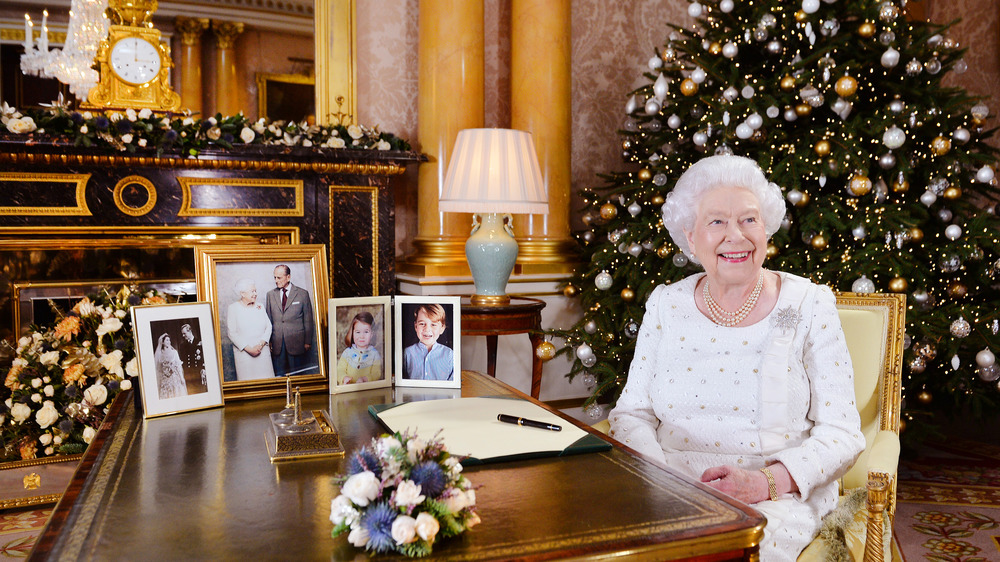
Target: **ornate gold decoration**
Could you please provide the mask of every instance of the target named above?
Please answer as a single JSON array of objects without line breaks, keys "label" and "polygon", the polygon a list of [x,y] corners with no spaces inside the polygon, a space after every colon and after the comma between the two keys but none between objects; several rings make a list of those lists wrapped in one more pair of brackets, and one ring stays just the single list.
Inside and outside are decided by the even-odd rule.
[{"label": "ornate gold decoration", "polygon": [[[25,34],[23,29],[19,28],[0,28],[0,41],[12,43],[23,43],[25,39]],[[48,32],[48,36],[50,45],[57,44],[65,44],[67,36],[67,32],[59,31],[54,31],[50,28]],[[40,29],[33,34],[33,39],[37,40],[41,33]]]},{"label": "ornate gold decoration", "polygon": [[[158,5],[157,0],[110,0],[107,12],[112,24],[107,38],[99,45],[94,63],[99,73],[98,83],[89,91],[86,102],[80,107],[105,109],[144,108],[161,111],[171,111],[179,109],[181,105],[180,97],[170,86],[169,73],[173,64],[170,56],[168,43],[161,41],[161,32],[153,27],[152,16]],[[128,41],[140,46],[149,43],[147,49],[155,53],[159,60],[145,61],[156,73],[148,81],[143,74],[129,77],[139,82],[128,81],[118,73],[124,70],[120,67],[116,73],[112,52],[120,45],[124,46]],[[125,65],[129,70],[134,67]]]},{"label": "ornate gold decoration", "polygon": [[219,21],[211,21],[211,27],[216,40],[217,49],[232,49],[238,36],[244,32],[244,24],[241,22]]},{"label": "ornate gold decoration", "polygon": [[112,167],[178,167],[192,169],[230,169],[262,171],[292,172],[311,171],[319,173],[370,175],[399,175],[405,172],[405,165],[390,161],[375,163],[339,162],[291,162],[279,160],[230,160],[206,158],[190,159],[179,157],[60,154],[8,153],[0,152],[0,163],[22,164],[71,165],[79,164]]},{"label": "ornate gold decoration", "polygon": [[[371,199],[372,223],[371,227],[372,259],[371,271],[372,279],[372,296],[379,296],[379,207],[377,186],[359,186],[329,185],[329,240],[335,240],[335,213],[334,194],[340,192],[357,192],[368,193]],[[329,255],[329,279],[335,280],[333,266],[335,262],[333,244],[328,247]],[[335,293],[335,287],[331,285],[331,293]]]},{"label": "ornate gold decoration", "polygon": [[[338,123],[347,124],[353,122],[357,113],[357,82],[356,77],[357,55],[356,0],[315,0],[314,5],[314,21],[316,84],[316,114],[318,124],[330,125]],[[334,113],[344,112],[345,116],[335,120]]]},{"label": "ornate gold decoration", "polygon": [[210,22],[209,18],[193,18],[182,16],[177,16],[174,21],[174,28],[180,34],[182,43],[187,46],[192,46],[198,43],[203,32],[209,28]]},{"label": "ornate gold decoration", "polygon": [[[132,216],[143,216],[153,209],[157,200],[157,194],[155,186],[147,179],[141,176],[136,175],[132,175],[124,178],[116,184],[113,193],[113,199],[116,206],[122,213]],[[122,193],[127,186],[138,185],[145,189],[147,196],[147,200],[144,205],[137,207],[129,206],[122,198]]]},{"label": "ornate gold decoration", "polygon": [[92,174],[63,174],[39,173],[0,172],[0,189],[9,192],[11,188],[2,184],[6,182],[75,183],[75,198],[76,206],[72,207],[42,206],[0,206],[0,216],[92,216],[86,202],[86,186]]},{"label": "ornate gold decoration", "polygon": [[[196,178],[180,176],[176,178],[182,188],[182,200],[181,207],[177,214],[178,217],[187,216],[266,216],[273,217],[278,216],[299,217],[304,216],[303,189],[304,180],[290,180],[263,178]],[[283,189],[294,189],[295,208],[250,208],[246,207],[228,208],[192,207],[192,191],[201,186],[242,186],[263,187]]]},{"label": "ornate gold decoration", "polygon": [[33,490],[38,489],[41,485],[41,477],[36,473],[33,472],[23,477],[23,486],[25,490]]}]

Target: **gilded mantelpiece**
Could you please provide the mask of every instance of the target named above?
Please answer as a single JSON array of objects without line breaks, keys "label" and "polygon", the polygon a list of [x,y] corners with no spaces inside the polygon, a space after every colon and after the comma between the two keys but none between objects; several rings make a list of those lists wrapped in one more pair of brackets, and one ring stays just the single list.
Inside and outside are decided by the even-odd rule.
[{"label": "gilded mantelpiece", "polygon": [[60,281],[194,278],[194,245],[222,243],[268,244],[277,243],[327,244],[329,260],[330,295],[337,297],[389,294],[394,291],[394,202],[390,183],[421,157],[413,152],[257,146],[242,147],[231,151],[204,151],[192,158],[148,153],[118,154],[62,144],[0,141],[0,305],[0,338],[13,339],[13,284]]}]

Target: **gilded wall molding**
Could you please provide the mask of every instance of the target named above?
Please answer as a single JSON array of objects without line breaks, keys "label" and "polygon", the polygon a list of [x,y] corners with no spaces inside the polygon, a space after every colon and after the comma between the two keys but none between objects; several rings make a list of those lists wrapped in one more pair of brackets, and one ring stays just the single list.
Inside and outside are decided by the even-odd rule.
[{"label": "gilded wall molding", "polygon": [[0,188],[9,193],[14,189],[9,185],[3,185],[16,182],[59,183],[75,184],[75,206],[34,206],[30,205],[16,206],[0,206],[0,216],[92,216],[86,202],[86,186],[92,174],[21,173],[17,172],[0,172]]},{"label": "gilded wall molding", "polygon": [[[204,178],[180,177],[176,178],[182,189],[182,200],[181,209],[177,212],[177,217],[202,216],[233,216],[300,217],[304,216],[303,190],[304,186],[303,180],[291,180],[264,178]],[[284,208],[256,208],[244,206],[232,208],[210,207],[194,207],[194,191],[212,186],[241,187],[263,187],[279,189],[293,189],[294,207]]]},{"label": "gilded wall molding", "polygon": [[[379,214],[378,186],[362,186],[330,185],[329,190],[329,240],[335,240],[335,213],[334,194],[356,192],[366,193],[370,196],[372,217],[371,233],[372,247],[372,264],[371,268],[372,280],[372,296],[380,295],[379,288]],[[335,250],[332,241],[328,248],[329,276],[330,281],[335,279],[333,268]]]},{"label": "gilded wall molding", "polygon": [[201,157],[197,158],[187,158],[163,156],[132,156],[110,155],[36,153],[8,153],[0,153],[0,163],[8,163],[18,165],[32,164],[51,165],[93,165],[105,167],[151,167],[226,170],[249,170],[287,173],[309,171],[326,174],[377,175],[389,176],[404,174],[405,164],[392,161],[366,163],[352,162],[297,162],[266,160],[226,160]]},{"label": "gilded wall molding", "polygon": [[[116,206],[122,213],[132,216],[143,216],[153,209],[157,200],[157,192],[155,187],[150,180],[138,175],[131,175],[122,179],[115,185],[113,193],[113,199]],[[130,205],[123,199],[122,194],[126,188],[132,185],[138,185],[145,189],[147,197],[145,204],[138,206],[134,206]]]}]

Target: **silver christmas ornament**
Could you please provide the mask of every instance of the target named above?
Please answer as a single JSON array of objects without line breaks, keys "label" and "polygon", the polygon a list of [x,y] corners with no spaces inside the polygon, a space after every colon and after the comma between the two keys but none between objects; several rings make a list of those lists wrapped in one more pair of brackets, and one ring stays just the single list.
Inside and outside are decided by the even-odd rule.
[{"label": "silver christmas ornament", "polygon": [[585,408],[585,413],[593,419],[598,419],[602,417],[604,413],[603,409],[599,404],[593,403]]},{"label": "silver christmas ornament", "polygon": [[598,289],[602,290],[606,290],[610,289],[613,283],[613,279],[611,275],[606,271],[601,271],[595,278],[595,285]]},{"label": "silver christmas ornament", "polygon": [[636,202],[632,202],[627,208],[628,212],[634,217],[641,213],[642,209],[641,205]]},{"label": "silver christmas ornament", "polygon": [[624,330],[625,335],[629,338],[633,339],[637,337],[639,330],[639,323],[634,320],[629,320],[626,324]]},{"label": "silver christmas ornament", "polygon": [[939,264],[941,270],[946,273],[952,273],[959,270],[962,263],[960,257],[954,254],[950,254],[943,257],[942,258]]},{"label": "silver christmas ornament", "polygon": [[688,5],[688,15],[692,18],[697,18],[701,17],[703,10],[702,5],[697,2],[694,2]]},{"label": "silver christmas ornament", "polygon": [[977,370],[977,374],[982,381],[986,382],[994,382],[1000,379],[1000,368],[995,363],[990,365],[980,366]]},{"label": "silver christmas ornament", "polygon": [[738,48],[736,44],[732,42],[728,42],[723,46],[722,51],[723,57],[731,59],[736,57],[738,53]]},{"label": "silver christmas ornament", "polygon": [[937,199],[937,197],[932,191],[928,190],[923,193],[919,198],[920,202],[929,207],[934,204]]},{"label": "silver christmas ornament", "polygon": [[588,320],[584,325],[584,331],[589,334],[592,335],[597,332],[598,326],[597,328],[597,323],[593,320]]},{"label": "silver christmas ornament", "polygon": [[583,384],[589,389],[593,387],[597,383],[596,378],[593,374],[589,372],[585,372],[582,378]]},{"label": "silver christmas ornament", "polygon": [[883,135],[882,142],[891,150],[896,149],[903,145],[906,139],[905,132],[896,126],[894,125],[886,130]]},{"label": "silver christmas ornament", "polygon": [[782,42],[776,39],[767,42],[766,48],[767,52],[774,55],[781,53],[783,46]]},{"label": "silver christmas ornament", "polygon": [[779,108],[773,105],[771,105],[766,109],[765,113],[769,118],[774,119],[778,117],[781,113]]},{"label": "silver christmas ornament", "polygon": [[896,39],[895,33],[889,30],[881,32],[879,36],[879,41],[882,45],[887,46],[891,45]]},{"label": "silver christmas ornament", "polygon": [[796,205],[801,201],[803,197],[803,193],[796,189],[792,189],[787,192],[786,197],[787,200],[794,205]]},{"label": "silver christmas ornament", "polygon": [[820,0],[802,0],[802,11],[808,14],[814,13],[819,9],[820,5]]},{"label": "silver christmas ornament", "polygon": [[942,208],[937,212],[938,219],[942,222],[949,222],[953,218],[953,214],[950,210],[946,208]]},{"label": "silver christmas ornament", "polygon": [[923,64],[917,59],[912,59],[907,63],[906,67],[906,71],[907,75],[911,76],[915,76],[921,72],[923,68]]},{"label": "silver christmas ornament", "polygon": [[996,364],[996,358],[989,348],[985,348],[976,354],[976,363],[981,367],[987,367]]},{"label": "silver christmas ornament", "polygon": [[966,338],[971,332],[971,325],[962,316],[951,323],[950,330],[952,335],[958,338]]},{"label": "silver christmas ornament", "polygon": [[754,129],[745,123],[740,123],[736,128],[735,132],[737,137],[744,140],[749,138],[754,134]]},{"label": "silver christmas ornament", "polygon": [[952,135],[953,140],[961,144],[963,144],[969,141],[971,136],[970,132],[964,127],[958,127]]},{"label": "silver christmas ornament", "polygon": [[653,56],[648,60],[647,65],[649,69],[654,71],[660,69],[664,65],[662,58],[658,56]]},{"label": "silver christmas ornament", "polygon": [[638,108],[638,99],[636,95],[630,97],[625,106],[625,114],[629,115],[633,114]]},{"label": "silver christmas ornament", "polygon": [[912,295],[914,302],[920,305],[926,304],[929,300],[929,295],[924,289],[919,289],[914,291]]},{"label": "silver christmas ornament", "polygon": [[899,64],[900,54],[896,49],[889,47],[882,55],[880,61],[883,67],[890,69],[895,67]]},{"label": "silver christmas ornament", "polygon": [[645,113],[650,116],[655,115],[660,111],[660,103],[655,98],[651,98],[646,101],[644,108]]},{"label": "silver christmas ornament", "polygon": [[642,248],[640,244],[633,242],[628,248],[628,253],[634,257],[638,257],[642,252]]},{"label": "silver christmas ornament", "polygon": [[657,173],[653,178],[653,183],[658,186],[662,186],[666,184],[667,178],[665,174],[661,173]]},{"label": "silver christmas ornament", "polygon": [[730,13],[734,8],[734,0],[721,0],[719,4],[719,8],[721,12],[726,13]]},{"label": "silver christmas ornament", "polygon": [[893,153],[889,152],[880,156],[879,161],[879,166],[883,169],[889,169],[893,168],[896,164],[896,158]]},{"label": "silver christmas ornament", "polygon": [[586,343],[582,343],[577,347],[576,352],[577,357],[582,360],[587,357],[590,357],[594,355],[591,347]]},{"label": "silver christmas ornament", "polygon": [[862,240],[866,237],[867,233],[866,228],[862,225],[858,225],[852,229],[852,233],[853,237],[857,240]]},{"label": "silver christmas ornament", "polygon": [[953,224],[946,227],[945,232],[945,236],[950,240],[954,241],[961,237],[963,231],[961,227],[957,225]]},{"label": "silver christmas ornament", "polygon": [[683,252],[679,252],[674,254],[672,258],[672,262],[674,266],[679,267],[685,267],[689,262],[688,258]]},{"label": "silver christmas ornament", "polygon": [[937,58],[933,58],[924,63],[924,68],[929,74],[934,75],[940,72],[941,68],[941,62]]},{"label": "silver christmas ornament", "polygon": [[593,231],[587,231],[583,232],[581,236],[584,242],[589,244],[590,243],[594,240],[594,235]]},{"label": "silver christmas ornament", "polygon": [[760,128],[763,124],[763,119],[758,113],[754,113],[746,118],[746,124],[755,130]]},{"label": "silver christmas ornament", "polygon": [[667,122],[668,127],[672,129],[677,129],[683,124],[679,116],[675,114],[668,117]]},{"label": "silver christmas ornament", "polygon": [[875,289],[874,283],[863,274],[859,279],[855,280],[852,284],[852,292],[859,293],[873,293]]},{"label": "silver christmas ornament", "polygon": [[995,177],[995,173],[992,167],[988,165],[985,165],[977,171],[976,176],[977,181],[984,183],[988,183],[992,181]]},{"label": "silver christmas ornament", "polygon": [[785,110],[783,115],[784,119],[788,122],[793,122],[798,119],[798,115],[793,108],[790,107]]},{"label": "silver christmas ornament", "polygon": [[654,95],[661,100],[667,96],[669,92],[669,82],[665,76],[661,73],[654,83],[653,86]]},{"label": "silver christmas ornament", "polygon": [[588,357],[581,359],[581,363],[588,368],[593,367],[597,361],[597,357],[593,355],[588,356]]},{"label": "silver christmas ornament", "polygon": [[689,78],[698,85],[704,82],[706,78],[706,74],[704,70],[700,67],[696,67],[690,74]]}]

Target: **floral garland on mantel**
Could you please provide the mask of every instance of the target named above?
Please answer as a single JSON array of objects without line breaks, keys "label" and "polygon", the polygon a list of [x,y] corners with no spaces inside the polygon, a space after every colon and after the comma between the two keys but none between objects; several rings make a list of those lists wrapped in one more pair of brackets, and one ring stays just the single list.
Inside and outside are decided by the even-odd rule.
[{"label": "floral garland on mantel", "polygon": [[131,379],[138,374],[129,310],[132,305],[165,304],[167,300],[154,290],[142,293],[127,285],[117,290],[105,289],[80,301],[66,313],[52,307],[58,318],[52,326],[34,328],[17,342],[16,355],[0,389],[0,462],[31,459],[55,455],[81,453],[92,440],[114,397],[121,391],[132,387]]},{"label": "floral garland on mantel", "polygon": [[4,102],[0,108],[0,138],[21,138],[42,135],[54,141],[69,142],[76,146],[104,148],[111,152],[133,153],[139,150],[155,150],[157,156],[167,153],[195,157],[203,150],[211,148],[231,150],[241,146],[270,145],[288,147],[410,151],[410,143],[391,134],[357,124],[311,125],[306,122],[249,120],[242,113],[232,116],[217,115],[198,120],[189,113],[175,113],[157,114],[148,109],[127,109],[122,112],[80,111],[70,109],[67,103],[61,99],[37,109],[16,110]]}]

